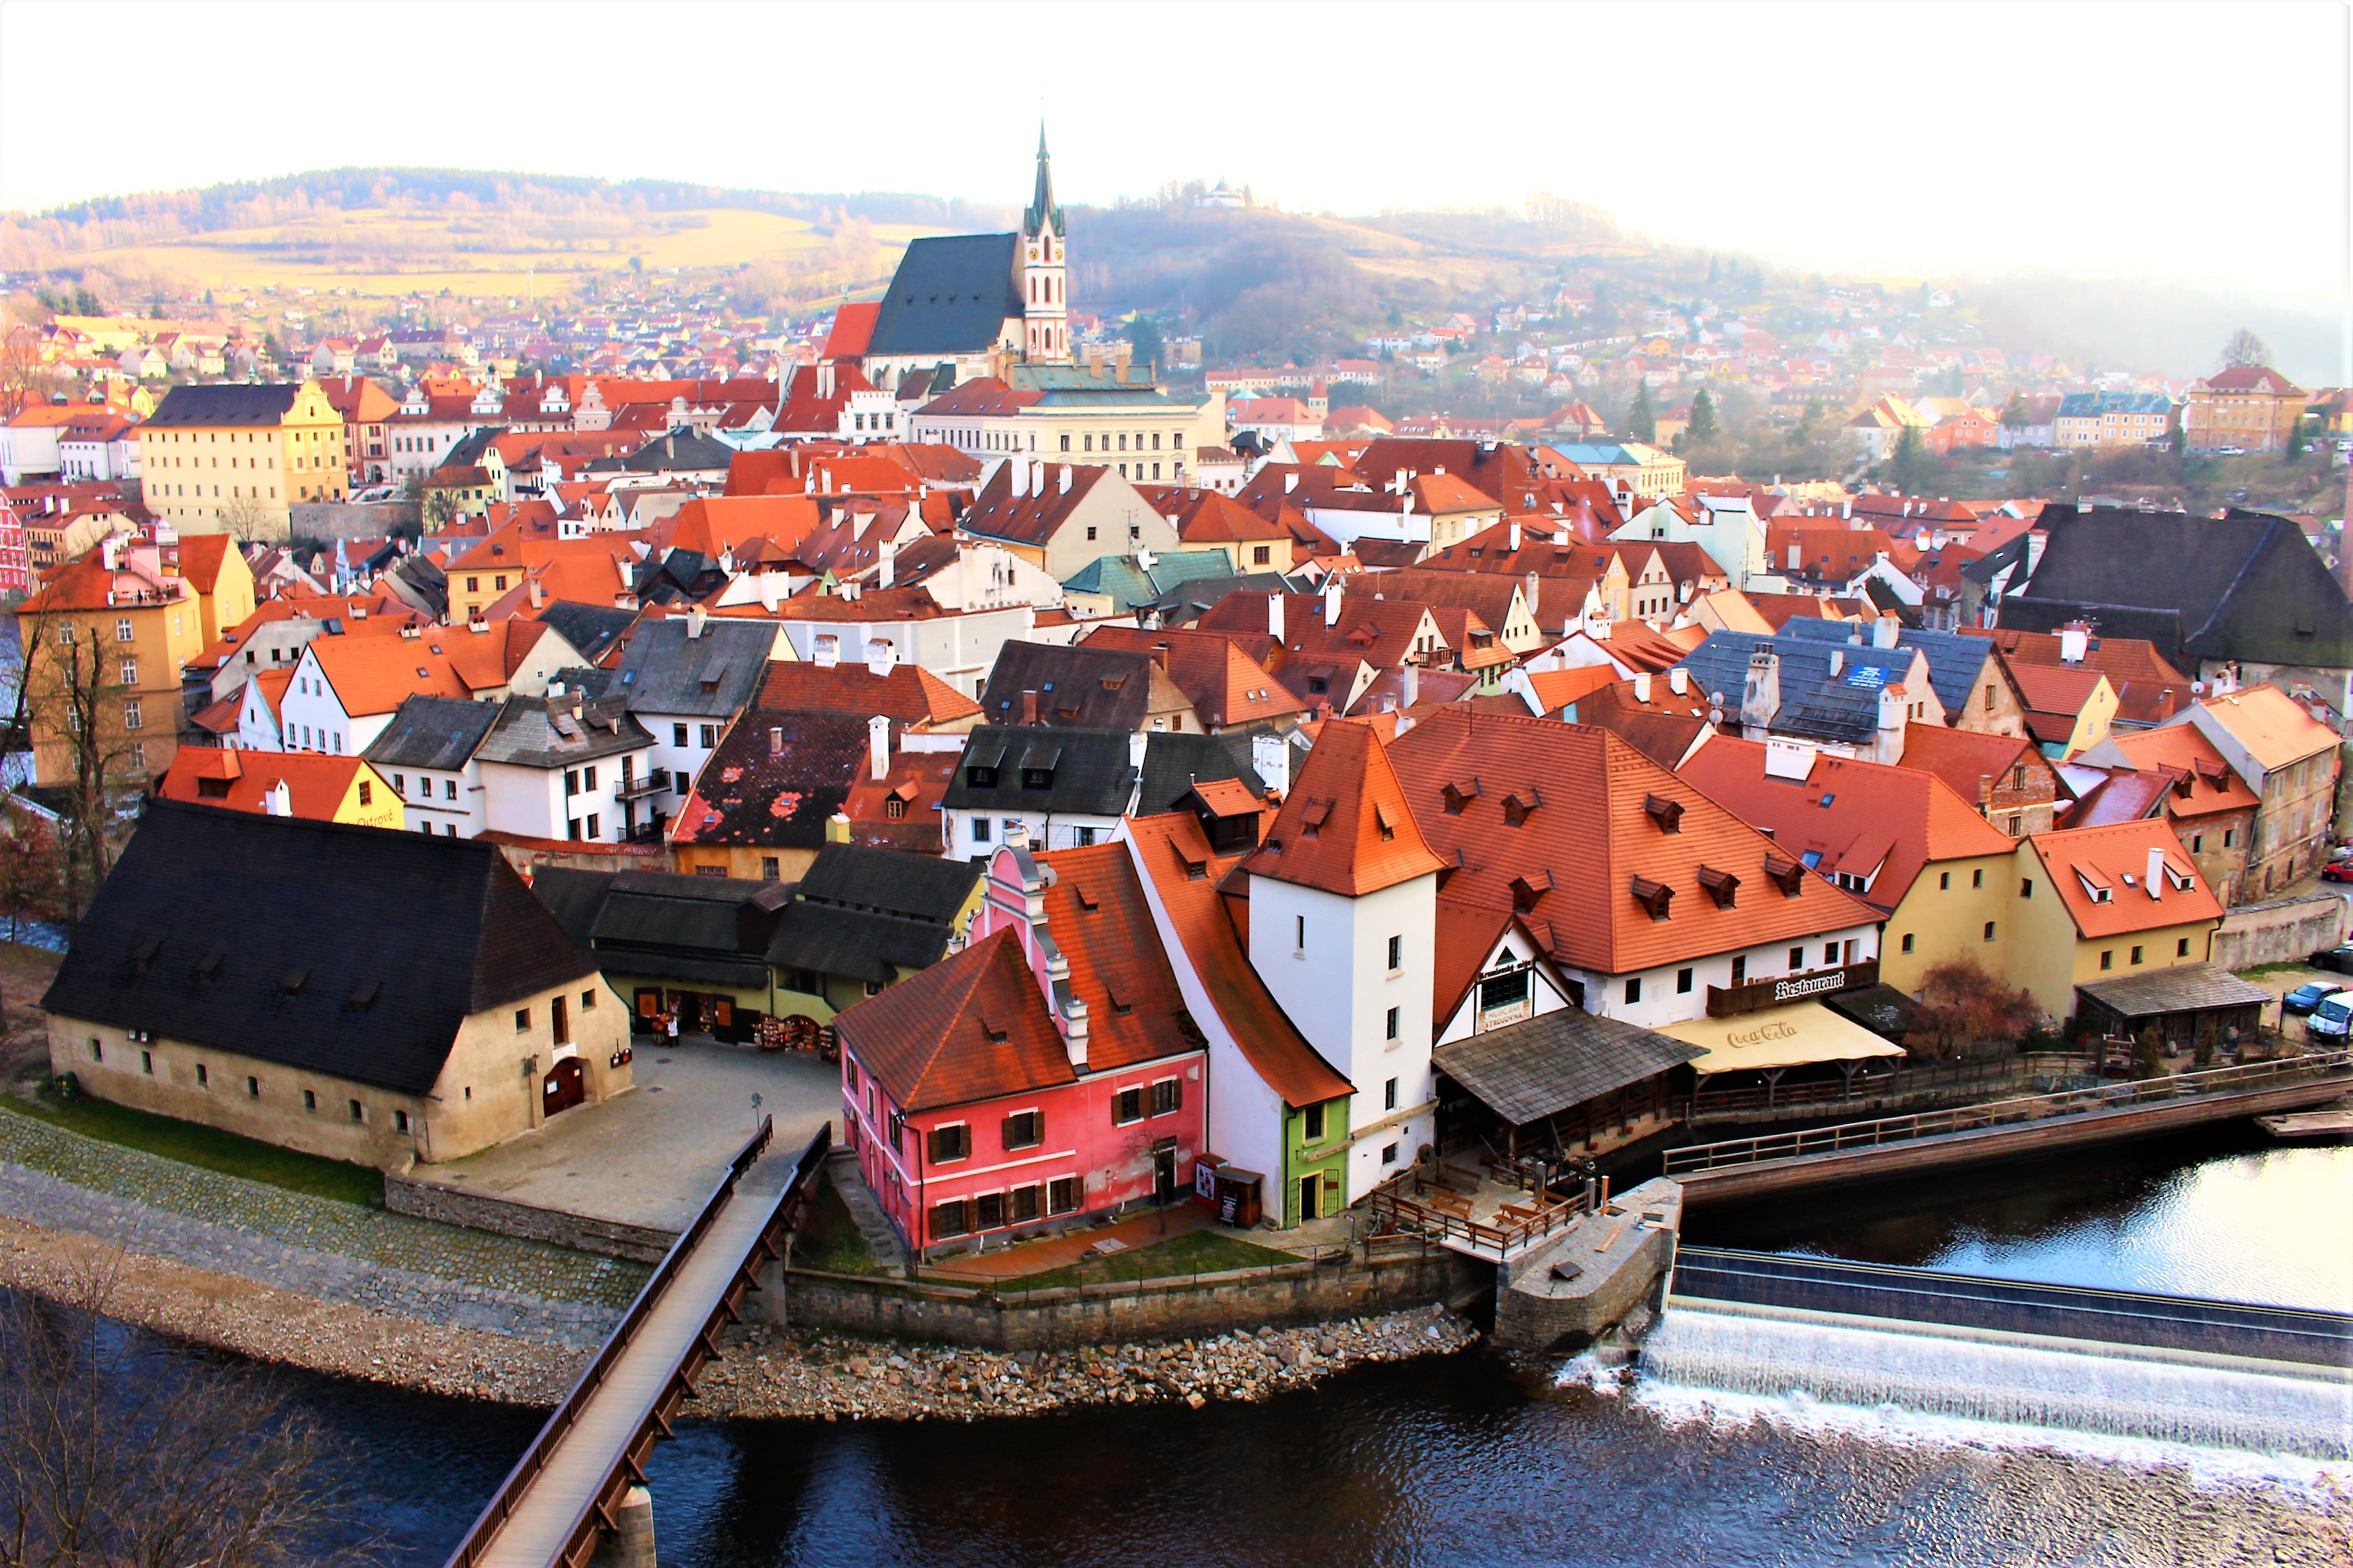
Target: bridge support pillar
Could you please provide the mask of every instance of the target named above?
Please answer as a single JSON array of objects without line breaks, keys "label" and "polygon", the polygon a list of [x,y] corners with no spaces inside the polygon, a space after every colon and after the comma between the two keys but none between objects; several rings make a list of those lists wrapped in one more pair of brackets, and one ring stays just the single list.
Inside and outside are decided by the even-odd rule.
[{"label": "bridge support pillar", "polygon": [[590,1561],[590,1568],[656,1568],[655,1538],[652,1501],[649,1490],[644,1486],[631,1486],[624,1495],[616,1511],[618,1527],[617,1532],[605,1536]]}]

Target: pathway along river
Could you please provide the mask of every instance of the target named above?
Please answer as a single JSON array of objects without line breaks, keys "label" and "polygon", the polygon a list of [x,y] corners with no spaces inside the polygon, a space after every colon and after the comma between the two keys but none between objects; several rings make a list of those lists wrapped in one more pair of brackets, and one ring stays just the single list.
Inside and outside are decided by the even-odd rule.
[{"label": "pathway along river", "polygon": [[[2185,1465],[2165,1452],[1915,1422],[1896,1412],[1831,1412],[1797,1402],[1752,1402],[1745,1416],[1707,1411],[1703,1390],[1552,1387],[1479,1353],[1365,1369],[1265,1405],[1106,1411],[976,1425],[696,1425],[660,1450],[652,1470],[664,1564],[705,1568],[781,1565],[1350,1564],[2344,1563],[2353,1556],[2352,1467],[2331,1473],[2253,1458]],[[1702,1214],[1694,1240],[2346,1310],[2353,1305],[2353,1149],[2280,1149],[2236,1128],[2045,1164],[2010,1166],[1858,1195],[1823,1195],[1763,1214]],[[406,1563],[434,1564],[535,1426],[530,1415],[314,1379],[305,1394],[357,1449],[353,1477]]]}]

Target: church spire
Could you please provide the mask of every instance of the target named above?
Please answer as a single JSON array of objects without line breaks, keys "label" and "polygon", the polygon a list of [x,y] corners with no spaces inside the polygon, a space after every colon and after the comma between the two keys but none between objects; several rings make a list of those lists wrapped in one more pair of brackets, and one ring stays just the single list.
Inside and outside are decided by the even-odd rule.
[{"label": "church spire", "polygon": [[1054,203],[1050,174],[1050,161],[1044,127],[1041,120],[1037,157],[1036,180],[1032,203],[1025,214],[1024,233],[1031,237],[1039,236],[1049,226],[1058,236],[1065,233],[1061,209]]}]

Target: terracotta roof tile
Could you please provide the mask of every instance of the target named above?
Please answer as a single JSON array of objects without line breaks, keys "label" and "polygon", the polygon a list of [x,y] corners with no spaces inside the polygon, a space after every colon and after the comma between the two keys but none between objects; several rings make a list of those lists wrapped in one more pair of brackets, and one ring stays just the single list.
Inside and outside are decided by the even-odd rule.
[{"label": "terracotta roof tile", "polygon": [[[2052,831],[2032,836],[2029,841],[2048,873],[2048,880],[2084,938],[2096,938],[2221,918],[2223,910],[2168,823],[2155,818],[2112,825]],[[2160,851],[2171,874],[2154,899],[2143,883],[2150,850]]]},{"label": "terracotta roof tile", "polygon": [[1324,723],[1264,842],[1243,864],[1250,873],[1349,897],[1363,896],[1441,869],[1444,864],[1425,841],[1385,747],[1370,728],[1354,720]]}]

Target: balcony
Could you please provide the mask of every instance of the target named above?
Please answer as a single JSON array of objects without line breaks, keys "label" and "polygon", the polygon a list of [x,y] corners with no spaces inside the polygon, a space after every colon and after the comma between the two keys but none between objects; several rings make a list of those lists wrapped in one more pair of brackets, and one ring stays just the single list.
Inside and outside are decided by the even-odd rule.
[{"label": "balcony", "polygon": [[667,770],[656,769],[642,777],[625,774],[614,791],[617,800],[630,801],[645,798],[661,793],[670,787],[670,775]]}]

